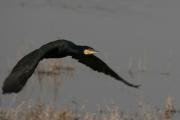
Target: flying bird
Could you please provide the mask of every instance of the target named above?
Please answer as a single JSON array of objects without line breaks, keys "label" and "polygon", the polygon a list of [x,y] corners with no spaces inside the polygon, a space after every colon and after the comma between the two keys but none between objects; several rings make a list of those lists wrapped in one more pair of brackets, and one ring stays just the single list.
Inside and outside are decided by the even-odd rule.
[{"label": "flying bird", "polygon": [[75,59],[79,62],[87,66],[96,71],[101,72],[114,78],[118,80],[131,87],[138,88],[139,86],[140,85],[135,85],[130,83],[126,81],[116,73],[104,62],[100,59],[94,55],[97,51],[91,47],[87,46],[85,46],[77,45],[70,41],[62,39],[61,39],[51,42],[50,42],[31,52],[18,61],[7,78],[5,80],[2,88],[3,94],[10,93],[17,93],[22,90],[22,89],[25,85],[27,81],[31,76],[36,68],[38,64],[42,59],[55,58],[62,58],[68,56],[70,56]]}]

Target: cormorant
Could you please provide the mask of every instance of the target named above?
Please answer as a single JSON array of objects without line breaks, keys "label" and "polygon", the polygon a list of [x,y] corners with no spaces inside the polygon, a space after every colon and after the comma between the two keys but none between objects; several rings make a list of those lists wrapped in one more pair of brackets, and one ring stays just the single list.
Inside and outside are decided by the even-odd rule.
[{"label": "cormorant", "polygon": [[140,85],[135,85],[130,83],[126,81],[117,74],[105,63],[93,54],[97,52],[92,47],[86,46],[77,45],[70,41],[62,39],[51,42],[50,42],[33,51],[25,56],[20,60],[17,63],[9,75],[5,80],[3,84],[2,91],[3,89],[3,94],[10,93],[18,93],[25,85],[29,77],[32,75],[38,64],[42,59],[55,58],[62,58],[68,56],[72,56],[72,58],[77,59],[80,63],[84,64],[94,70],[109,75],[131,87],[138,88],[139,86]]}]

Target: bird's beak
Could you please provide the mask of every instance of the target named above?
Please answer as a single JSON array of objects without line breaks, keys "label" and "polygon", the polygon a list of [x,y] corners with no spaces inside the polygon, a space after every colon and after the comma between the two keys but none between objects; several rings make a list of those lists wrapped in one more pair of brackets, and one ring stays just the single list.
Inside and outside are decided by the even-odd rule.
[{"label": "bird's beak", "polygon": [[94,54],[99,53],[99,51],[94,50],[93,53]]}]

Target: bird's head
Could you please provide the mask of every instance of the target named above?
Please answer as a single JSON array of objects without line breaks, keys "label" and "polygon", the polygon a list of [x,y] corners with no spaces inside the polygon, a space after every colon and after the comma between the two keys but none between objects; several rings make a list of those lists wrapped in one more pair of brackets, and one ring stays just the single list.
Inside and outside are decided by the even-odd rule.
[{"label": "bird's head", "polygon": [[87,46],[82,46],[82,49],[83,55],[91,55],[97,53],[99,52],[94,49],[94,48]]}]

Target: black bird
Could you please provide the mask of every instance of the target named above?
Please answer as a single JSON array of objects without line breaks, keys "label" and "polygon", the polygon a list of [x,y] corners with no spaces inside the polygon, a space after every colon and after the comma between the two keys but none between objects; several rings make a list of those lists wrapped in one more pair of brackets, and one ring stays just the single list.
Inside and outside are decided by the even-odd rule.
[{"label": "black bird", "polygon": [[8,77],[5,80],[3,84],[2,91],[3,89],[3,94],[10,93],[18,93],[25,85],[29,77],[32,75],[38,64],[42,59],[55,58],[62,58],[68,56],[72,56],[72,58],[77,59],[80,63],[84,64],[89,67],[96,71],[109,75],[131,87],[138,88],[139,86],[140,85],[135,85],[130,83],[126,81],[117,74],[105,63],[93,54],[97,52],[92,47],[86,46],[77,45],[70,41],[61,39],[62,40],[57,40],[46,44],[35,50],[25,56],[20,60],[18,62],[12,70]]}]

